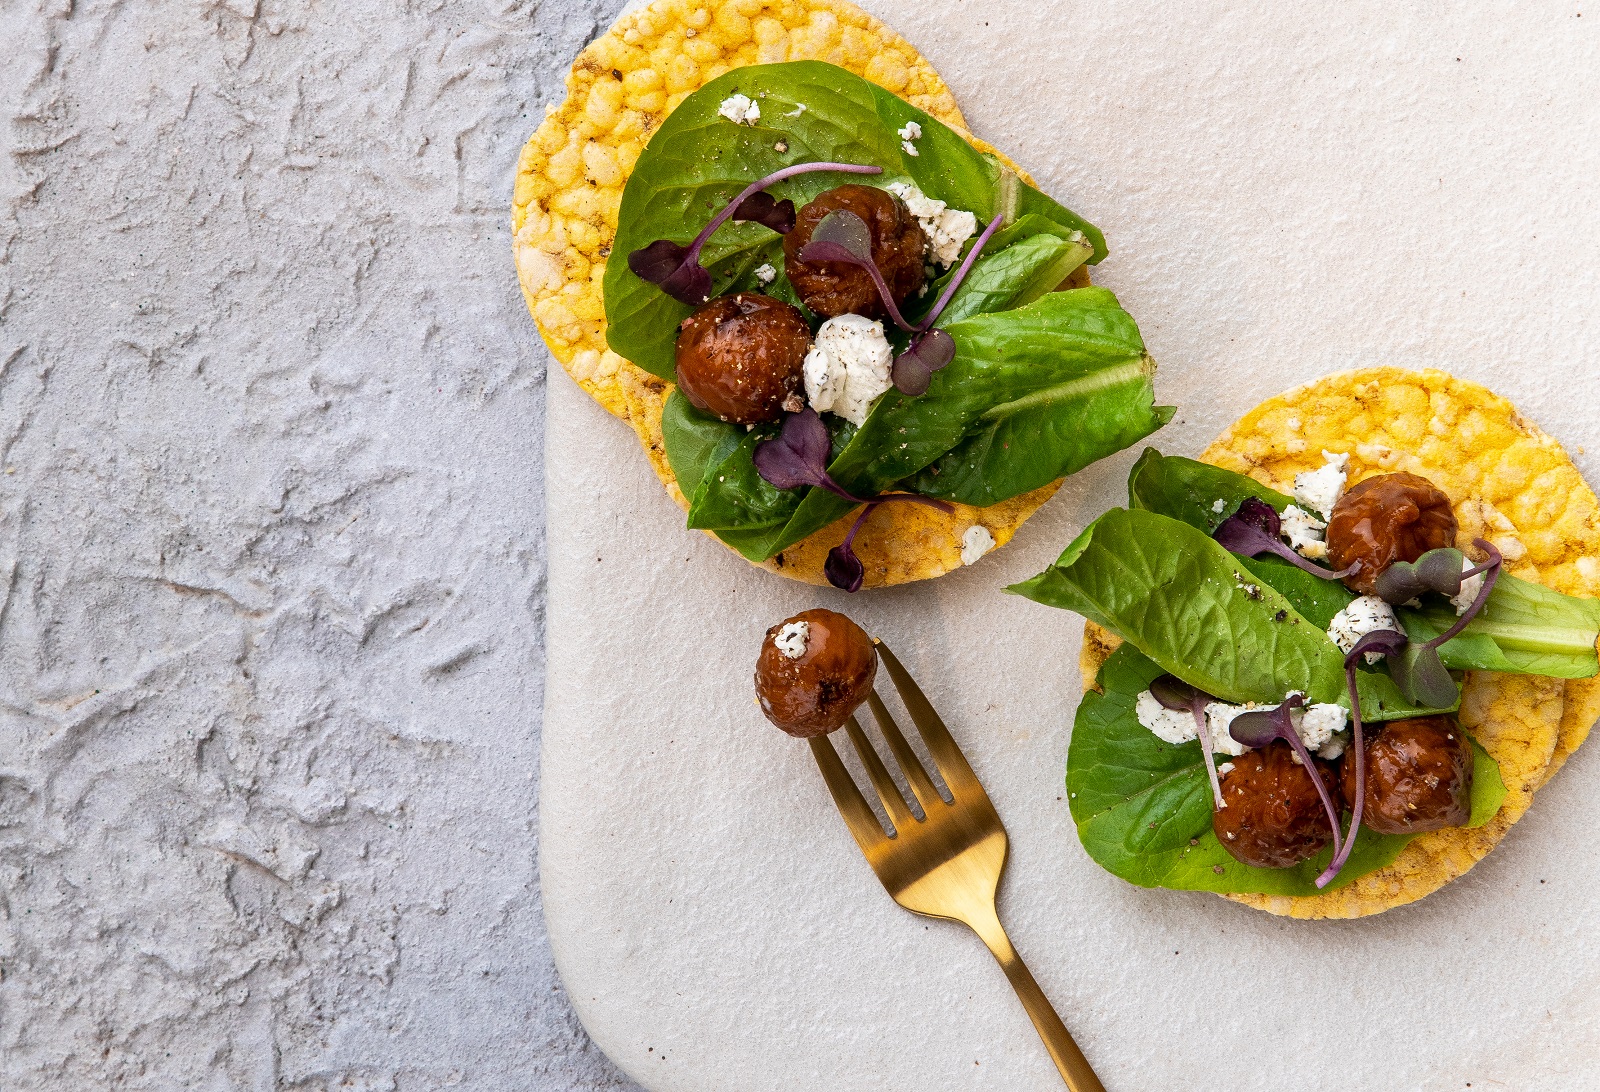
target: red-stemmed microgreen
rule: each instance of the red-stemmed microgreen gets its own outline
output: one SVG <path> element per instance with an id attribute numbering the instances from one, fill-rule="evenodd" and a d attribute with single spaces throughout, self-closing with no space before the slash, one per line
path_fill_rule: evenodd
<path id="1" fill-rule="evenodd" d="M 1208 775 L 1213 795 L 1214 809 L 1220 810 L 1226 807 L 1213 757 L 1213 752 L 1205 709 L 1215 698 L 1171 674 L 1158 677 L 1150 683 L 1149 690 L 1158 703 L 1168 710 L 1190 712 L 1195 722 L 1197 737 L 1202 749 L 1203 763 Z"/>
<path id="2" fill-rule="evenodd" d="M 1229 724 L 1229 733 L 1235 741 L 1249 748 L 1265 747 L 1276 739 L 1282 739 L 1290 745 L 1311 778 L 1329 818 L 1336 858 L 1341 848 L 1340 816 L 1333 802 L 1330 791 L 1312 757 L 1293 725 L 1292 712 L 1304 706 L 1304 695 L 1292 692 L 1275 709 L 1248 711 L 1235 716 Z"/>
<path id="3" fill-rule="evenodd" d="M 912 332 L 917 329 L 905 319 L 872 255 L 872 240 L 869 227 L 859 215 L 848 210 L 836 210 L 825 215 L 815 226 L 809 241 L 798 252 L 797 256 L 803 262 L 834 262 L 856 266 L 867 272 L 875 285 L 889 317 L 902 331 Z"/>
<path id="4" fill-rule="evenodd" d="M 829 552 L 824 571 L 832 585 L 852 593 L 860 589 L 865 570 L 852 550 L 856 533 L 869 514 L 880 504 L 897 501 L 918 503 L 948 514 L 955 510 L 946 502 L 909 493 L 886 494 L 871 498 L 858 497 L 841 487 L 828 473 L 827 466 L 831 458 L 831 437 L 819 414 L 809 407 L 785 418 L 778 436 L 757 444 L 752 453 L 752 461 L 761 477 L 777 488 L 787 490 L 807 486 L 822 488 L 843 498 L 865 506 L 841 544 Z"/>
<path id="5" fill-rule="evenodd" d="M 711 276 L 699 262 L 701 250 L 715 231 L 729 220 L 758 222 L 780 233 L 787 233 L 795 224 L 795 206 L 791 199 L 776 200 L 763 191 L 777 182 L 804 173 L 830 171 L 858 174 L 877 174 L 883 172 L 880 166 L 824 162 L 797 164 L 781 169 L 749 185 L 719 211 L 688 246 L 663 238 L 630 253 L 627 260 L 630 270 L 642 279 L 657 286 L 674 299 L 694 307 L 709 300 L 712 284 Z"/>
<path id="6" fill-rule="evenodd" d="M 1315 882 L 1319 891 L 1331 883 L 1345 864 L 1357 837 L 1364 808 L 1365 782 L 1365 749 L 1357 671 L 1367 653 L 1390 656 L 1406 648 L 1406 635 L 1396 630 L 1374 630 L 1362 636 L 1345 657 L 1344 666 L 1351 707 L 1352 727 L 1352 752 L 1355 765 L 1354 778 L 1355 800 L 1351 803 L 1352 818 L 1341 847 L 1338 843 L 1337 824 L 1335 853 L 1328 866 Z"/>
<path id="7" fill-rule="evenodd" d="M 1432 551 L 1418 560 L 1410 571 L 1387 583 L 1386 591 L 1394 595 L 1413 583 L 1430 582 L 1424 589 L 1450 595 L 1459 594 L 1461 582 L 1481 574 L 1485 577 L 1474 600 L 1450 627 L 1426 642 L 1408 644 L 1399 656 L 1390 658 L 1390 672 L 1404 694 L 1420 704 L 1438 708 L 1449 707 L 1459 698 L 1459 688 L 1442 662 L 1438 648 L 1460 633 L 1486 605 L 1503 565 L 1503 554 L 1487 540 L 1479 538 L 1473 543 L 1490 556 L 1488 561 L 1469 569 L 1462 571 L 1462 555 L 1453 549 Z M 1455 564 L 1455 575 L 1447 576 L 1444 572 L 1446 564 Z M 1431 554 L 1445 555 L 1433 561 Z M 1380 581 L 1389 573 L 1387 568 Z"/>
<path id="8" fill-rule="evenodd" d="M 926 392 L 934 374 L 955 359 L 956 341 L 946 332 L 932 327 L 1003 220 L 1003 214 L 997 215 L 977 238 L 934 305 L 918 324 L 912 325 L 902 314 L 872 256 L 870 228 L 860 216 L 847 210 L 837 210 L 824 216 L 815 226 L 810 240 L 797 254 L 803 262 L 841 262 L 863 268 L 872 279 L 891 321 L 901 330 L 911 335 L 907 348 L 893 361 L 892 381 L 899 392 L 913 398 Z"/>
<path id="9" fill-rule="evenodd" d="M 1288 561 L 1305 571 L 1325 579 L 1340 579 L 1356 571 L 1355 565 L 1336 571 L 1325 568 L 1302 556 L 1284 542 L 1281 536 L 1281 520 L 1278 512 L 1259 498 L 1249 497 L 1244 500 L 1234 514 L 1225 519 L 1213 533 L 1213 538 L 1231 552 L 1250 558 L 1269 553 Z"/>

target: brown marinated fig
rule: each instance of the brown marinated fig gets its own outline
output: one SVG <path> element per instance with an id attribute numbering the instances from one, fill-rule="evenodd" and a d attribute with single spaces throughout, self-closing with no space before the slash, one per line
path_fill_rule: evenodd
<path id="1" fill-rule="evenodd" d="M 926 233 L 897 196 L 874 186 L 847 184 L 818 195 L 799 210 L 794 228 L 783 236 L 786 275 L 806 306 L 820 316 L 832 317 L 850 312 L 873 318 L 884 318 L 888 313 L 868 270 L 845 262 L 802 262 L 797 255 L 808 242 L 817 224 L 830 213 L 843 210 L 854 213 L 866 223 L 872 239 L 872 256 L 897 306 L 925 284 Z"/>
<path id="2" fill-rule="evenodd" d="M 868 635 L 847 616 L 824 609 L 812 609 L 801 613 L 769 629 L 761 647 L 755 673 L 756 692 L 763 712 L 772 723 L 791 735 L 804 738 L 826 734 L 841 726 L 864 700 L 872 689 L 877 663 L 876 649 Z"/>
<path id="3" fill-rule="evenodd" d="M 1230 760 L 1233 768 L 1221 777 L 1221 790 L 1226 807 L 1213 810 L 1213 829 L 1220 843 L 1232 857 L 1247 865 L 1271 868 L 1290 867 L 1313 856 L 1333 841 L 1333 832 L 1326 810 L 1308 770 L 1297 762 L 1290 744 L 1279 739 L 1266 746 Z M 1319 759 L 1314 759 L 1338 808 L 1339 796 L 1332 766 Z"/>
<path id="4" fill-rule="evenodd" d="M 675 353 L 677 384 L 691 404 L 730 423 L 755 424 L 778 419 L 786 409 L 798 411 L 802 406 L 803 363 L 812 341 L 809 327 L 801 311 L 787 303 L 755 292 L 715 298 L 695 311 L 680 324 Z"/>
<path id="5" fill-rule="evenodd" d="M 1370 477 L 1351 487 L 1334 505 L 1326 532 L 1328 560 L 1336 570 L 1356 564 L 1357 570 L 1343 579 L 1347 586 L 1363 595 L 1373 594 L 1378 576 L 1395 561 L 1414 562 L 1429 550 L 1454 546 L 1458 528 L 1449 497 L 1422 476 L 1401 472 Z"/>
<path id="6" fill-rule="evenodd" d="M 1382 834 L 1414 834 L 1465 824 L 1470 817 L 1473 756 L 1468 736 L 1451 717 L 1440 715 L 1388 722 L 1366 743 L 1365 795 L 1362 824 Z M 1355 801 L 1355 765 L 1352 751 L 1347 751 L 1342 764 L 1342 782 L 1345 799 Z"/>

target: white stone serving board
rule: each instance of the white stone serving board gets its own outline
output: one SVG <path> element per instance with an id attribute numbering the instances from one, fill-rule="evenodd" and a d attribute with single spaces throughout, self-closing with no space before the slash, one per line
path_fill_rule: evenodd
<path id="1" fill-rule="evenodd" d="M 1078 683 L 1079 619 L 998 592 L 1042 568 L 1093 515 L 1120 501 L 1131 452 L 1080 473 L 1003 551 L 939 581 L 850 598 L 759 572 L 684 524 L 625 429 L 557 374 L 549 398 L 549 681 L 543 757 L 541 864 L 551 941 L 575 1006 L 600 1047 L 649 1089 L 703 1092 L 1060 1089 L 1060 1082 L 990 955 L 962 927 L 919 919 L 895 907 L 873 878 L 834 811 L 805 746 L 768 727 L 753 704 L 750 673 L 764 627 L 809 605 L 845 609 L 894 646 L 951 725 L 1012 833 L 1000 911 L 1017 945 L 1111 1089 L 1317 1090 L 1600 1088 L 1600 958 L 1593 907 L 1600 904 L 1600 746 L 1580 751 L 1496 852 L 1463 879 L 1417 905 L 1359 922 L 1301 923 L 1276 919 L 1208 895 L 1139 890 L 1099 870 L 1078 846 L 1060 786 Z M 1095 272 L 1136 317 L 1159 364 L 1158 396 L 1181 409 L 1158 443 L 1189 455 L 1260 398 L 1332 370 L 1377 363 L 1441 367 L 1496 388 L 1565 443 L 1596 481 L 1600 398 L 1600 11 L 1571 4 L 1070 5 L 877 0 L 868 6 L 918 45 L 951 83 L 974 129 L 1026 165 L 1046 189 L 1105 229 L 1113 253 Z"/>

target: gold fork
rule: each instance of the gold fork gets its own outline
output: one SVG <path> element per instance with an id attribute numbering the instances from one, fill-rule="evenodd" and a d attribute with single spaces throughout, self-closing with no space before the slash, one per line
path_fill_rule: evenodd
<path id="1" fill-rule="evenodd" d="M 886 645 L 874 639 L 878 652 L 953 799 L 946 803 L 877 694 L 869 693 L 867 703 L 925 816 L 918 821 L 854 716 L 847 721 L 845 728 L 895 829 L 889 837 L 826 736 L 810 738 L 813 754 L 837 806 L 872 869 L 897 903 L 916 914 L 962 922 L 976 932 L 1000 963 L 1071 1092 L 1104 1092 L 1103 1086 L 1009 940 L 998 919 L 995 899 L 1008 848 L 1007 834 L 989 798 L 931 704 Z"/>

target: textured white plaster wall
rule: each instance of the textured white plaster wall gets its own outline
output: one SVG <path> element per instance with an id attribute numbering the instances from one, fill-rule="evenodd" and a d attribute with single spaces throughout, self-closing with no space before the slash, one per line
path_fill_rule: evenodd
<path id="1" fill-rule="evenodd" d="M 516 154 L 580 46 L 608 23 L 621 0 L 78 0 L 0 0 L 0 583 L 0 1085 L 7 1089 L 621 1089 L 629 1086 L 592 1047 L 569 1012 L 545 944 L 535 863 L 544 599 L 542 432 L 547 357 L 517 294 L 506 214 Z"/>

